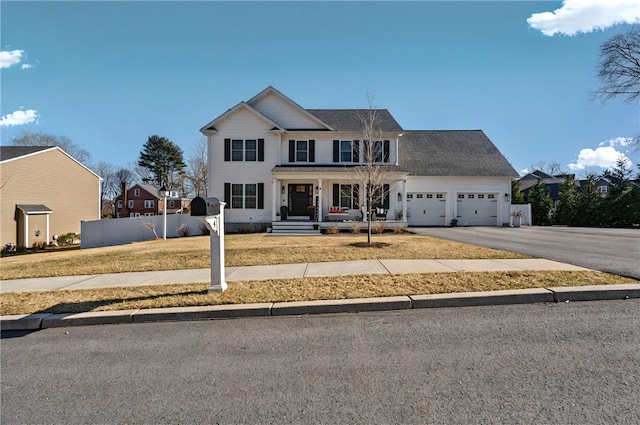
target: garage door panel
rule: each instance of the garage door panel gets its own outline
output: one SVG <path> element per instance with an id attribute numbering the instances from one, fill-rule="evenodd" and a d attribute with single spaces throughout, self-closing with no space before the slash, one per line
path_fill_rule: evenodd
<path id="1" fill-rule="evenodd" d="M 446 204 L 446 194 L 442 193 L 422 193 L 415 192 L 407 194 L 408 218 L 408 224 L 412 226 L 441 226 L 445 225 Z"/>
<path id="2" fill-rule="evenodd" d="M 459 193 L 457 201 L 457 214 L 458 224 L 462 226 L 496 225 L 497 219 L 498 204 L 495 194 L 481 193 Z"/>

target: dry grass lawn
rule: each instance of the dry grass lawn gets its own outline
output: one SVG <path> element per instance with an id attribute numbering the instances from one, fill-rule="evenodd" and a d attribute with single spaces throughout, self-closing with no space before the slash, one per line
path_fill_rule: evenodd
<path id="1" fill-rule="evenodd" d="M 352 235 L 346 234 L 305 237 L 276 237 L 265 234 L 227 234 L 225 238 L 225 262 L 227 267 L 238 266 L 375 259 L 484 259 L 529 258 L 523 255 L 428 237 L 405 234 L 399 235 L 393 234 L 375 235 L 372 242 L 385 242 L 387 246 L 380 248 L 356 248 L 351 244 L 366 241 L 366 235 Z M 142 242 L 125 245 L 81 250 L 44 251 L 26 255 L 19 255 L 0 258 L 0 280 L 13 279 L 162 270 L 173 270 L 206 268 L 210 266 L 209 236 L 203 236 Z"/>
<path id="2" fill-rule="evenodd" d="M 208 294 L 208 284 L 170 285 L 86 290 L 6 293 L 0 297 L 0 314 L 67 313 L 95 311 L 250 303 L 300 301 L 356 298 L 546 287 L 638 283 L 634 280 L 600 272 L 547 272 L 442 273 L 403 275 L 379 275 L 238 282 L 231 282 L 223 294 Z M 274 237 L 263 234 L 225 236 L 226 266 L 234 266 L 374 259 L 485 259 L 528 258 L 523 255 L 426 237 L 411 235 L 377 235 L 373 242 L 385 242 L 381 248 L 361 248 L 352 246 L 365 240 L 366 235 L 329 235 L 313 237 Z M 136 243 L 120 246 L 81 250 L 49 251 L 0 259 L 1 278 L 5 279 L 157 270 L 170 270 L 209 267 L 209 236 Z"/>
<path id="3" fill-rule="evenodd" d="M 74 313 L 78 312 L 229 304 L 340 299 L 425 294 L 547 287 L 636 283 L 634 280 L 600 272 L 491 272 L 487 273 L 441 273 L 406 275 L 384 275 L 346 276 L 338 278 L 313 278 L 282 280 L 231 282 L 224 293 L 207 293 L 208 284 L 150 286 L 129 288 L 110 288 L 95 290 L 87 290 L 5 293 L 0 299 L 0 315 L 42 313 Z"/>

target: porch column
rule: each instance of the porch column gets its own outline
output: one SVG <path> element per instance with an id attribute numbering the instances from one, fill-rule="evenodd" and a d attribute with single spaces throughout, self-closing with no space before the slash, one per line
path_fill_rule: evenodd
<path id="1" fill-rule="evenodd" d="M 28 249 L 29 243 L 29 217 L 28 213 L 24 212 L 24 221 L 25 219 L 24 228 L 24 247 Z"/>
<path id="2" fill-rule="evenodd" d="M 402 218 L 403 222 L 407 222 L 407 182 L 405 178 L 402 182 Z"/>
<path id="3" fill-rule="evenodd" d="M 276 220 L 277 206 L 278 208 L 279 201 L 277 189 L 278 187 L 278 180 L 276 179 L 272 179 L 272 216 L 271 220 L 272 222 Z"/>
<path id="4" fill-rule="evenodd" d="M 322 184 L 323 180 L 321 179 L 322 178 L 318 179 L 318 201 L 317 208 L 318 212 L 316 213 L 318 214 L 317 221 L 322 223 L 323 219 L 322 205 L 323 193 L 323 189 Z"/>

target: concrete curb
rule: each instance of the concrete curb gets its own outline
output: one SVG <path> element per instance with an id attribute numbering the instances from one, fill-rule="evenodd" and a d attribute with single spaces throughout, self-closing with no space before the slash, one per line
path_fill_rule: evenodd
<path id="1" fill-rule="evenodd" d="M 329 300 L 324 300 L 305 302 L 297 302 L 275 303 L 272 309 L 272 316 L 335 313 L 360 312 L 369 311 L 378 311 L 412 309 L 411 299 L 406 296 L 397 296 L 395 297 L 365 298 L 357 299 Z"/>
<path id="2" fill-rule="evenodd" d="M 22 330 L 35 330 L 59 327 L 173 321 L 223 319 L 230 318 L 338 313 L 452 307 L 517 304 L 551 302 L 608 300 L 640 298 L 640 284 L 586 286 L 493 291 L 388 297 L 300 302 L 250 304 L 163 308 L 67 314 L 50 314 L 42 313 L 26 315 L 14 315 L 0 316 L 0 327 L 1 331 Z"/>
<path id="3" fill-rule="evenodd" d="M 567 287 L 547 288 L 554 293 L 555 302 L 608 300 L 632 298 L 640 298 L 640 284 L 626 284 L 624 285 L 583 286 L 571 287 Z"/>
<path id="4" fill-rule="evenodd" d="M 413 308 L 429 308 L 452 307 L 516 304 L 547 302 L 554 302 L 554 296 L 552 292 L 544 288 L 537 288 L 533 289 L 511 290 L 505 290 L 482 292 L 453 293 L 411 296 Z"/>

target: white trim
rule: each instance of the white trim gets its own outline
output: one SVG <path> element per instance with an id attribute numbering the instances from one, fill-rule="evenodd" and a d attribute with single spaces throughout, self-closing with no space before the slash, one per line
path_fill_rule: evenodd
<path id="1" fill-rule="evenodd" d="M 280 131 L 284 132 L 285 131 L 281 126 L 277 124 L 260 112 L 245 102 L 241 102 L 236 105 L 204 126 L 199 130 L 201 133 L 205 134 L 213 132 L 217 132 L 217 130 L 208 129 L 208 127 L 214 126 L 221 121 L 225 120 L 233 114 L 244 108 L 251 112 L 269 124 L 270 126 L 275 127 Z"/>
<path id="2" fill-rule="evenodd" d="M 335 131 L 335 129 L 325 123 L 292 100 L 271 86 L 268 87 L 256 95 L 246 102 L 248 104 L 253 104 L 261 99 L 265 97 L 269 94 L 274 94 L 279 97 L 291 106 L 297 109 L 309 118 L 331 131 Z"/>

